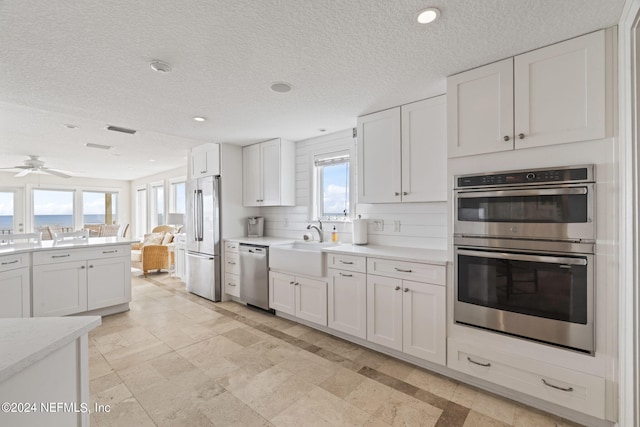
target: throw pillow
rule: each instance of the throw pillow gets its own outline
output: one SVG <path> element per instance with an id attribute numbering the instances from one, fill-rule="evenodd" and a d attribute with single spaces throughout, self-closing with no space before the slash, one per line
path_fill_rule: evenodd
<path id="1" fill-rule="evenodd" d="M 174 236 L 172 233 L 166 233 L 162 241 L 161 245 L 166 245 L 170 244 L 173 240 Z"/>
<path id="2" fill-rule="evenodd" d="M 153 245 L 161 245 L 163 240 L 164 236 L 165 233 L 152 233 L 148 234 L 145 234 L 142 246 Z"/>

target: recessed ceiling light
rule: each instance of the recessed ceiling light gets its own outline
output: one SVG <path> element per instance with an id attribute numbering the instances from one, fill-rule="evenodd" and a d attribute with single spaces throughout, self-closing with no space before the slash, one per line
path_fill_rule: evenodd
<path id="1" fill-rule="evenodd" d="M 286 82 L 273 82 L 270 87 L 272 91 L 280 93 L 285 93 L 291 91 L 292 87 L 292 85 Z"/>
<path id="2" fill-rule="evenodd" d="M 417 19 L 418 23 L 423 24 L 427 24 L 432 22 L 436 20 L 440 16 L 440 12 L 439 9 L 435 8 L 428 8 L 419 12 L 416 19 Z"/>
<path id="3" fill-rule="evenodd" d="M 167 73 L 171 72 L 172 68 L 171 65 L 163 61 L 159 60 L 153 60 L 150 64 L 151 69 L 157 72 L 163 73 Z"/>
<path id="4" fill-rule="evenodd" d="M 151 159 L 149 159 L 149 162 L 154 162 L 157 160 Z"/>
<path id="5" fill-rule="evenodd" d="M 206 118 L 204 117 L 199 116 L 195 116 L 194 118 L 193 116 L 193 120 L 198 122 L 202 122 L 206 121 Z"/>

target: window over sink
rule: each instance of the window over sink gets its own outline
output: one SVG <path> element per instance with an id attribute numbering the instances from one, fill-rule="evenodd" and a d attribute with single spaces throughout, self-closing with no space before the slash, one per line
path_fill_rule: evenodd
<path id="1" fill-rule="evenodd" d="M 317 219 L 326 220 L 342 221 L 348 219 L 353 207 L 351 200 L 351 181 L 350 176 L 351 172 L 350 155 L 349 149 L 341 151 L 321 154 L 316 154 L 313 159 L 314 173 L 314 215 Z"/>

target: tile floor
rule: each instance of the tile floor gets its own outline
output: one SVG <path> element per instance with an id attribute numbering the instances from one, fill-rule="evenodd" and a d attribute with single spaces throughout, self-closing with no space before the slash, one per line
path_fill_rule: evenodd
<path id="1" fill-rule="evenodd" d="M 476 389 L 307 327 L 230 302 L 216 304 L 185 292 L 183 283 L 165 274 L 151 274 L 147 280 L 136 273 L 132 274 L 133 298 L 129 312 L 103 318 L 103 324 L 90 333 L 90 384 L 91 404 L 110 405 L 111 412 L 92 414 L 91 426 L 371 426 L 428 426 L 449 427 L 516 426 L 521 427 L 572 426 L 576 424 Z"/>

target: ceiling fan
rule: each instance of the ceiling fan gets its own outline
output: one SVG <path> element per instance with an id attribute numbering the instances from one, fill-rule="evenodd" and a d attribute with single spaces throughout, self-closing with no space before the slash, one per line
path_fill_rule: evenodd
<path id="1" fill-rule="evenodd" d="M 45 166 L 45 162 L 39 159 L 39 156 L 33 155 L 29 155 L 29 159 L 24 161 L 24 165 L 11 167 L 1 168 L 0 169 L 23 169 L 14 177 L 22 177 L 27 175 L 33 172 L 42 172 L 56 176 L 64 178 L 71 178 L 71 176 L 64 172 L 59 170 L 49 168 Z"/>

